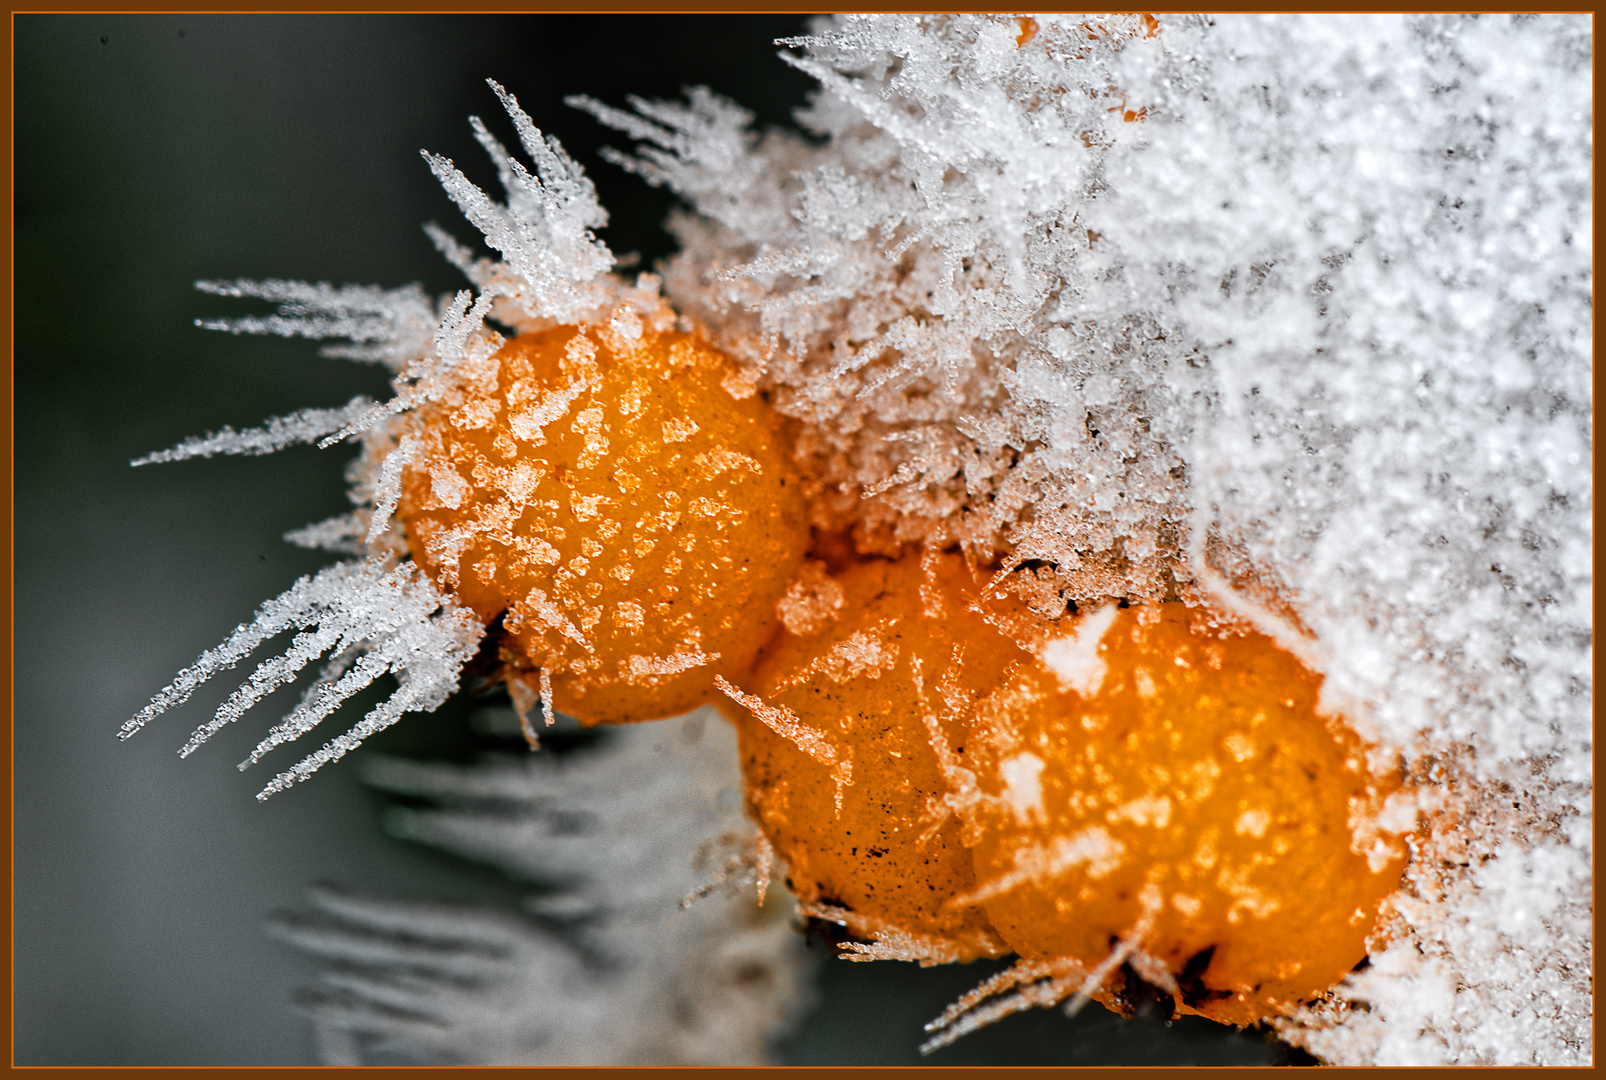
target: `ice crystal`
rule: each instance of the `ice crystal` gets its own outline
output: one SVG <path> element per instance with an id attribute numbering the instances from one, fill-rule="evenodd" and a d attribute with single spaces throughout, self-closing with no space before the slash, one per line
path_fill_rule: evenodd
<path id="1" fill-rule="evenodd" d="M 835 787 L 835 803 L 837 814 L 841 812 L 844 787 L 852 784 L 852 759 L 848 752 L 836 744 L 822 731 L 804 723 L 785 706 L 771 706 L 755 695 L 744 694 L 721 676 L 715 675 L 716 686 L 737 704 L 748 709 L 767 726 L 817 761 L 831 769 L 831 778 Z"/>
<path id="2" fill-rule="evenodd" d="M 1069 957 L 1049 961 L 1018 961 L 1009 968 L 990 977 L 952 1004 L 938 1017 L 926 1025 L 926 1030 L 937 1034 L 921 1046 L 921 1053 L 928 1054 L 982 1027 L 1029 1008 L 1054 1006 L 1086 983 L 1089 973 L 1077 962 Z"/>
<path id="3" fill-rule="evenodd" d="M 634 102 L 635 115 L 584 99 L 576 103 L 644 144 L 627 166 L 691 205 L 671 223 L 684 248 L 665 270 L 667 295 L 802 424 L 798 456 L 816 479 L 817 525 L 853 528 L 862 548 L 954 541 L 1020 569 L 1009 583 L 1033 603 L 1178 596 L 1250 620 L 1325 674 L 1325 703 L 1402 760 L 1426 793 L 1416 858 L 1368 970 L 1284 1025 L 1285 1034 L 1335 1061 L 1583 1062 L 1590 1052 L 1591 735 L 1590 24 L 1584 17 L 1319 17 L 1139 18 L 850 16 L 820 22 L 788 58 L 822 84 L 800 120 L 814 138 L 750 133 L 740 107 L 700 92 L 682 104 Z"/>
<path id="4" fill-rule="evenodd" d="M 458 689 L 458 673 L 477 648 L 485 630 L 471 611 L 453 605 L 411 562 L 394 565 L 371 559 L 339 564 L 298 580 L 289 590 L 263 605 L 252 622 L 240 626 L 225 642 L 205 653 L 120 729 L 119 738 L 129 738 L 154 717 L 186 701 L 201 684 L 237 664 L 273 637 L 295 629 L 296 636 L 283 654 L 260 663 L 252 675 L 217 710 L 213 718 L 196 730 L 179 753 L 185 757 L 276 689 L 289 683 L 308 665 L 329 653 L 332 657 L 298 706 L 259 743 L 241 769 L 255 763 L 271 750 L 308 732 L 349 698 L 388 672 L 400 683 L 396 692 L 347 732 L 277 776 L 257 796 L 261 800 L 293 784 L 354 749 L 366 737 L 395 723 L 406 711 L 432 711 Z"/>
<path id="5" fill-rule="evenodd" d="M 299 1002 L 318 1026 L 329 1064 L 357 1064 L 387 1055 L 416 1062 L 511 1065 L 584 1064 L 746 1064 L 762 1062 L 766 1044 L 781 1033 L 806 994 L 803 944 L 791 928 L 785 895 L 773 893 L 761 907 L 746 888 L 718 887 L 718 858 L 755 845 L 759 838 L 743 817 L 734 729 L 707 708 L 688 717 L 616 729 L 600 746 L 463 769 L 379 758 L 367 768 L 371 784 L 432 806 L 391 812 L 394 831 L 549 887 L 529 900 L 530 918 L 504 913 L 351 896 L 323 888 L 312 893 L 316 916 L 281 916 L 276 931 L 301 949 L 337 964 Z"/>
<path id="6" fill-rule="evenodd" d="M 323 355 L 381 364 L 394 370 L 420 353 L 433 334 L 438 316 L 417 284 L 387 291 L 373 286 L 344 286 L 338 289 L 327 284 L 280 280 L 240 281 L 201 281 L 195 286 L 202 292 L 225 297 L 262 299 L 279 303 L 278 313 L 267 317 L 247 316 L 229 319 L 196 320 L 198 327 L 232 333 L 269 334 L 317 339 L 344 338 L 353 344 L 324 347 Z"/>
<path id="7" fill-rule="evenodd" d="M 1165 393 L 1148 334 L 1137 333 L 1137 312 L 1070 355 L 1071 339 L 1044 335 L 1090 241 L 1080 219 L 1114 130 L 1123 126 L 1110 67 L 1145 25 L 1138 19 L 1049 20 L 1026 48 L 1016 20 L 910 18 L 842 21 L 807 41 L 808 53 L 792 62 L 822 81 L 822 93 L 799 119 L 822 144 L 775 132 L 760 139 L 742 130 L 747 114 L 710 94 L 693 95 L 685 106 L 637 103 L 639 118 L 581 98 L 575 103 L 649 144 L 632 166 L 650 182 L 667 185 L 698 211 L 671 222 L 684 248 L 668 269 L 665 287 L 680 310 L 752 369 L 782 411 L 803 420 L 799 454 L 813 477 L 817 525 L 857 527 L 860 546 L 888 551 L 909 540 L 959 540 L 987 559 L 1007 554 L 1010 564 L 1053 557 L 1064 585 L 1082 597 L 1158 593 L 1181 513 L 1176 453 L 1138 422 L 1141 396 Z M 1054 413 L 1016 388 L 1046 367 L 1057 381 Z"/>
<path id="8" fill-rule="evenodd" d="M 262 427 L 241 432 L 226 426 L 217 432 L 187 440 L 167 450 L 154 452 L 132 461 L 135 466 L 211 456 L 218 454 L 259 455 L 271 453 L 292 445 L 317 442 L 334 433 L 341 431 L 370 414 L 376 403 L 364 396 L 357 396 L 343 408 L 333 409 L 307 408 L 286 416 L 270 418 Z"/>
<path id="9" fill-rule="evenodd" d="M 509 93 L 493 81 L 489 82 L 515 124 L 521 144 L 537 167 L 533 175 L 494 138 L 477 116 L 470 119 L 477 139 L 493 159 L 508 200 L 498 205 L 459 171 L 450 159 L 424 152 L 430 168 L 468 220 L 482 232 L 487 243 L 505 257 L 502 263 L 472 261 L 472 254 L 436 226 L 429 231 L 437 246 L 489 296 L 507 297 L 516 313 L 508 321 L 520 326 L 530 319 L 571 323 L 594 311 L 611 297 L 602 275 L 614 266 L 613 254 L 591 232 L 607 222 L 590 181 L 554 138 L 543 136 Z"/>

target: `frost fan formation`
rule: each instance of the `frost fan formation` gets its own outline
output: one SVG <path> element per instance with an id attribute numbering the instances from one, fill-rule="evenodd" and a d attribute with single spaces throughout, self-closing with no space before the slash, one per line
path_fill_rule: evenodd
<path id="1" fill-rule="evenodd" d="M 1332 1063 L 1583 1063 L 1591 1047 L 1591 669 L 1590 24 L 1585 17 L 1166 18 L 1153 36 L 1139 19 L 884 16 L 825 19 L 788 57 L 821 84 L 799 121 L 816 139 L 749 132 L 746 112 L 701 90 L 682 103 L 578 104 L 642 143 L 636 157 L 612 157 L 690 204 L 671 224 L 683 246 L 663 279 L 668 298 L 796 419 L 819 525 L 853 528 L 866 550 L 930 540 L 957 542 L 1015 569 L 1009 584 L 1048 609 L 1072 599 L 1182 597 L 1250 620 L 1325 673 L 1329 704 L 1404 759 L 1431 813 L 1369 968 L 1284 1024 L 1285 1034 Z M 386 433 L 388 416 L 451 392 L 454 367 L 499 345 L 485 315 L 524 331 L 576 318 L 621 294 L 592 230 L 605 220 L 580 170 L 503 94 L 533 174 L 477 125 L 509 195 L 497 205 L 440 157 L 429 165 L 501 259 L 481 258 L 437 228 L 430 235 L 477 288 L 434 310 L 420 294 L 267 282 L 221 285 L 280 303 L 279 315 L 223 328 L 351 339 L 340 355 L 388 364 L 396 374 L 394 400 L 298 413 L 252 432 L 209 435 L 151 460 L 362 436 L 382 466 L 354 476 L 354 514 L 292 534 L 302 542 L 394 560 L 393 485 L 410 447 Z M 341 649 L 371 650 L 407 627 L 451 625 L 452 610 L 341 626 Z M 454 685 L 464 640 L 440 631 L 434 691 Z M 176 683 L 152 708 L 188 694 Z"/>

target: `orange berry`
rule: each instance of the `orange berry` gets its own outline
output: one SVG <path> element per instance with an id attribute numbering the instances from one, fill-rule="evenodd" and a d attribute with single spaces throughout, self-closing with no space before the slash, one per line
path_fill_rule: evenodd
<path id="1" fill-rule="evenodd" d="M 945 773 L 969 760 L 965 720 L 975 700 L 998 687 L 1011 667 L 1031 660 L 1015 639 L 967 608 L 967 597 L 985 586 L 956 556 L 865 560 L 830 579 L 818 563 L 810 563 L 781 606 L 786 626 L 755 671 L 752 695 L 728 691 L 742 708 L 728 709 L 737 724 L 748 800 L 755 819 L 789 868 L 789 883 L 802 902 L 838 909 L 849 927 L 862 934 L 896 932 L 908 959 L 963 960 L 1005 952 L 980 908 L 953 909 L 947 901 L 976 884 L 961 820 L 953 815 Z"/>
<path id="2" fill-rule="evenodd" d="M 685 712 L 709 699 L 717 673 L 741 678 L 775 626 L 775 606 L 802 559 L 808 536 L 805 502 L 775 417 L 725 356 L 693 337 L 626 316 L 625 329 L 567 326 L 518 336 L 484 361 L 468 362 L 453 396 L 416 409 L 397 510 L 415 560 L 488 623 L 503 611 L 516 665 L 541 670 L 558 709 L 589 724 L 644 721 Z"/>
<path id="3" fill-rule="evenodd" d="M 1179 1009 L 1233 1024 L 1250 1023 L 1329 989 L 1364 957 L 1380 901 L 1397 887 L 1403 867 L 1404 846 L 1381 840 L 1361 854 L 1350 819 L 1399 786 L 1366 770 L 1362 745 L 1340 724 L 1316 711 L 1322 679 L 1262 634 L 1221 634 L 1205 627 L 1202 614 L 1170 603 L 1122 610 L 1112 607 L 1077 618 L 1074 635 L 1049 642 L 1009 685 L 981 704 L 969 745 L 983 795 L 966 810 L 981 839 L 973 850 L 978 886 L 965 899 L 981 899 L 998 933 L 1028 961 L 1070 957 L 1091 971 L 1124 942 L 1153 980 L 1171 981 Z"/>

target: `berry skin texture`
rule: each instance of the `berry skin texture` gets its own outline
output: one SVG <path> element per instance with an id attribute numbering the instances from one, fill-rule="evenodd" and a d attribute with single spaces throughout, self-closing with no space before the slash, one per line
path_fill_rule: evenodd
<path id="1" fill-rule="evenodd" d="M 932 963 L 1017 953 L 1026 961 L 1073 962 L 1102 979 L 1096 998 L 1116 1003 L 1112 964 L 1125 957 L 1182 1012 L 1242 1026 L 1324 993 L 1364 957 L 1381 901 L 1398 887 L 1406 851 L 1366 822 L 1400 783 L 1368 772 L 1363 745 L 1340 723 L 1316 712 L 1321 678 L 1259 633 L 1222 633 L 1179 603 L 1104 609 L 1054 623 L 1036 616 L 953 554 L 835 558 L 836 576 L 804 558 L 810 542 L 808 507 L 777 418 L 725 356 L 660 319 L 626 317 L 602 326 L 564 326 L 522 334 L 492 354 L 466 358 L 450 392 L 415 409 L 397 435 L 396 515 L 413 558 L 489 626 L 501 617 L 509 686 L 538 680 L 551 705 L 588 725 L 644 721 L 684 713 L 717 695 L 737 725 L 749 806 L 806 910 L 876 942 L 853 950 Z"/>
<path id="2" fill-rule="evenodd" d="M 1369 774 L 1360 742 L 1315 709 L 1322 680 L 1260 633 L 1221 636 L 1180 603 L 1121 609 L 1111 607 L 1077 618 L 1074 635 L 1048 643 L 1039 663 L 1018 669 L 1014 682 L 980 705 L 970 746 L 984 797 L 966 810 L 980 838 L 973 850 L 979 897 L 999 934 L 1028 961 L 1072 957 L 1091 971 L 1123 940 L 1170 971 L 1177 1010 L 1243 1026 L 1329 989 L 1365 956 L 1380 902 L 1397 887 L 1404 866 L 1404 845 L 1379 839 L 1363 854 L 1350 818 L 1398 788 L 1398 781 Z"/>
<path id="3" fill-rule="evenodd" d="M 809 533 L 801 487 L 774 415 L 724 355 L 658 319 L 646 325 L 627 311 L 605 327 L 564 326 L 517 336 L 492 356 L 467 365 L 452 395 L 415 410 L 410 461 L 402 471 L 397 512 L 414 558 L 488 624 L 504 612 L 504 661 L 550 685 L 551 705 L 588 725 L 644 721 L 680 714 L 710 700 L 716 674 L 742 678 L 776 624 L 775 608 L 803 557 Z"/>
<path id="4" fill-rule="evenodd" d="M 933 743 L 946 743 L 948 768 L 968 760 L 965 717 L 976 699 L 994 691 L 1012 668 L 1030 662 L 1031 654 L 966 605 L 986 584 L 955 555 L 857 561 L 832 580 L 813 562 L 781 606 L 787 625 L 755 671 L 751 695 L 732 694 L 743 767 L 751 813 L 789 868 L 789 883 L 800 900 L 847 913 L 843 921 L 861 937 L 893 930 L 913 953 L 903 958 L 935 962 L 1006 953 L 979 906 L 954 907 L 951 898 L 976 886 L 963 823 L 951 810 L 944 765 Z"/>

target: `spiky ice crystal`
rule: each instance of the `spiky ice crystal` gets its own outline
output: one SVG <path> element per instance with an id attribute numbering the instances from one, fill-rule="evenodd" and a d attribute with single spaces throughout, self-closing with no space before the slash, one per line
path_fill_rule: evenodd
<path id="1" fill-rule="evenodd" d="M 118 737 L 128 739 L 154 717 L 187 700 L 196 689 L 220 671 L 232 668 L 266 641 L 290 630 L 299 631 L 283 654 L 260 663 L 250 678 L 227 698 L 210 721 L 198 728 L 179 753 L 185 757 L 276 689 L 291 683 L 307 665 L 329 653 L 332 657 L 304 693 L 302 702 L 267 734 L 240 768 L 255 764 L 271 750 L 308 732 L 350 698 L 387 673 L 394 675 L 400 687 L 353 728 L 277 776 L 257 796 L 263 800 L 345 755 L 370 735 L 395 723 L 407 711 L 432 711 L 458 688 L 458 674 L 477 648 L 485 631 L 471 612 L 452 605 L 412 563 L 389 564 L 373 558 L 339 564 L 306 577 L 261 607 L 255 620 L 238 628 L 224 643 L 206 652 L 123 726 Z"/>
<path id="2" fill-rule="evenodd" d="M 736 359 L 798 427 L 817 525 L 854 528 L 863 550 L 954 541 L 1016 570 L 1007 583 L 1047 610 L 1072 600 L 1184 598 L 1248 619 L 1326 675 L 1326 703 L 1403 762 L 1423 793 L 1414 859 L 1367 969 L 1280 1025 L 1287 1037 L 1334 1063 L 1585 1063 L 1591 1052 L 1591 220 L 1592 26 L 1586 17 L 1257 17 L 1138 19 L 875 16 L 823 20 L 787 57 L 821 83 L 799 120 L 810 136 L 750 133 L 748 113 L 702 90 L 676 103 L 577 104 L 644 143 L 637 156 L 612 158 L 686 199 L 663 289 L 685 320 Z M 481 259 L 436 228 L 435 242 L 478 288 L 436 311 L 438 330 L 418 332 L 427 304 L 414 292 L 283 292 L 279 316 L 226 328 L 352 338 L 351 356 L 388 362 L 398 372 L 394 403 L 299 414 L 255 433 L 221 433 L 169 453 L 258 452 L 282 443 L 363 434 L 369 449 L 354 477 L 356 512 L 298 537 L 396 559 L 386 482 L 407 458 L 386 420 L 416 402 L 452 392 L 454 365 L 500 344 L 485 315 L 524 331 L 582 317 L 625 295 L 593 230 L 605 219 L 579 169 L 502 94 L 536 174 L 523 169 L 478 125 L 509 194 L 498 206 L 438 157 L 429 165 L 503 260 Z"/>

